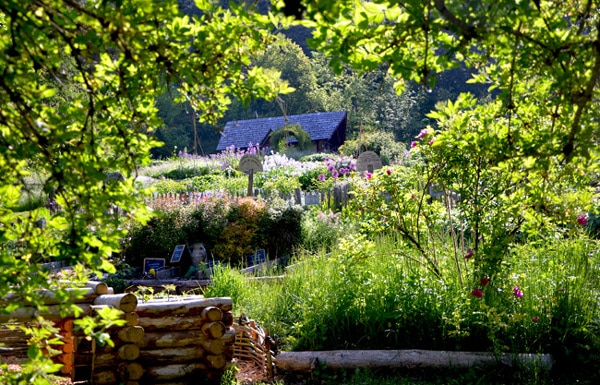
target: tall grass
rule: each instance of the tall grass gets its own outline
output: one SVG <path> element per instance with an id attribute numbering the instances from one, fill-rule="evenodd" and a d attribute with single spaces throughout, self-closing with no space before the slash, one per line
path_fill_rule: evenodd
<path id="1" fill-rule="evenodd" d="M 552 353 L 563 358 L 569 357 L 590 364 L 600 352 L 599 330 L 600 310 L 600 256 L 595 242 L 567 240 L 527 245 L 515 249 L 502 274 L 483 288 L 483 298 L 472 296 L 473 283 L 461 285 L 451 266 L 454 262 L 449 256 L 442 280 L 435 276 L 410 251 L 399 249 L 395 238 L 382 238 L 374 242 L 357 236 L 344 238 L 331 253 L 299 254 L 281 282 L 265 282 L 249 281 L 239 273 L 228 269 L 217 270 L 207 295 L 226 295 L 234 298 L 234 311 L 245 313 L 276 334 L 285 349 L 311 350 L 368 348 L 375 349 L 399 349 L 474 350 L 478 351 Z M 523 296 L 515 296 L 514 286 L 519 286 Z"/>

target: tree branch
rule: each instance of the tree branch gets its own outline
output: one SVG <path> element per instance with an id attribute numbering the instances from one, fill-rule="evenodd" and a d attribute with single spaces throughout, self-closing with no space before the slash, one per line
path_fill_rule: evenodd
<path id="1" fill-rule="evenodd" d="M 468 40 L 475 39 L 479 39 L 480 36 L 473 25 L 470 25 L 464 21 L 460 19 L 446 7 L 444 0 L 433 0 L 436 8 L 443 18 L 450 22 L 453 25 L 458 28 L 459 32 Z"/>

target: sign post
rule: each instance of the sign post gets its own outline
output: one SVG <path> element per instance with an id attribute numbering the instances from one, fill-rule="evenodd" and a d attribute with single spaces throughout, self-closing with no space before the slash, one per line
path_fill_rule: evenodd
<path id="1" fill-rule="evenodd" d="M 248 174 L 248 196 L 253 196 L 253 177 L 255 172 L 262 172 L 263 170 L 262 164 L 258 156 L 253 154 L 244 154 L 240 160 L 239 166 L 238 168 L 239 170 Z"/>

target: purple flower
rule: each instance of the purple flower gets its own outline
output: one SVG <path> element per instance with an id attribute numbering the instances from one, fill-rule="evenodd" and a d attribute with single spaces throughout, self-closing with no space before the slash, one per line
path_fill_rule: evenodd
<path id="1" fill-rule="evenodd" d="M 328 172 L 333 173 L 335 171 L 335 167 L 331 165 L 329 166 L 328 167 Z"/>
<path id="2" fill-rule="evenodd" d="M 386 171 L 387 175 L 391 175 L 392 172 L 391 169 L 387 169 Z"/>
<path id="3" fill-rule="evenodd" d="M 410 147 L 411 149 L 417 146 L 419 144 L 415 141 L 412 141 Z"/>
<path id="4" fill-rule="evenodd" d="M 339 174 L 341 175 L 345 175 L 349 173 L 351 171 L 347 168 L 343 168 L 343 167 L 339 169 Z"/>
<path id="5" fill-rule="evenodd" d="M 420 139 L 428 135 L 428 130 L 426 129 L 422 129 L 419 134 L 418 134 L 416 138 L 419 139 Z"/>
<path id="6" fill-rule="evenodd" d="M 466 259 L 468 259 L 472 257 L 473 255 L 473 250 L 469 248 L 467 251 L 466 255 L 463 257 Z"/>
<path id="7" fill-rule="evenodd" d="M 349 166 L 350 171 L 351 170 L 355 170 L 356 169 L 356 165 L 353 163 L 352 162 Z"/>
<path id="8" fill-rule="evenodd" d="M 519 286 L 515 286 L 513 289 L 513 293 L 515 297 L 520 298 L 524 297 L 523 296 L 523 292 L 520 290 Z"/>
<path id="9" fill-rule="evenodd" d="M 586 226 L 587 224 L 587 218 L 585 214 L 583 214 L 577 217 L 577 219 L 578 223 L 583 226 Z"/>
<path id="10" fill-rule="evenodd" d="M 480 283 L 482 286 L 486 286 L 488 285 L 490 281 L 488 277 L 484 277 L 480 279 Z"/>
<path id="11" fill-rule="evenodd" d="M 324 174 L 319 174 L 318 179 L 318 181 L 325 181 L 326 177 Z"/>
<path id="12" fill-rule="evenodd" d="M 483 296 L 483 291 L 479 288 L 471 291 L 471 295 L 472 295 L 477 298 L 482 298 Z"/>
<path id="13" fill-rule="evenodd" d="M 532 318 L 532 322 L 537 323 L 539 320 L 540 319 L 536 316 L 535 316 L 533 317 Z"/>
<path id="14" fill-rule="evenodd" d="M 336 179 L 336 177 L 337 179 L 339 175 L 337 171 L 334 170 L 332 173 L 332 178 Z"/>

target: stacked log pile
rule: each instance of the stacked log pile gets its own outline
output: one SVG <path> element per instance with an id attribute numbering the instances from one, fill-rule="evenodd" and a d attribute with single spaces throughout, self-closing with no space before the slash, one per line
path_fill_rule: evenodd
<path id="1" fill-rule="evenodd" d="M 124 311 L 127 319 L 135 319 L 129 322 L 137 322 L 137 315 L 133 312 L 137 305 L 137 297 L 132 294 L 113 294 L 112 288 L 101 282 L 90 281 L 85 283 L 85 287 L 66 290 L 69 298 L 58 297 L 52 290 L 43 290 L 39 293 L 46 308 L 43 311 L 34 306 L 24 306 L 9 314 L 0 314 L 0 323 L 5 324 L 9 322 L 15 327 L 22 323 L 35 327 L 41 319 L 53 321 L 57 331 L 54 336 L 60 343 L 47 345 L 44 351 L 52 357 L 53 362 L 63 364 L 59 372 L 75 381 L 78 376 L 75 369 L 83 369 L 81 373 L 93 373 L 93 369 L 94 361 L 87 358 L 92 350 L 90 341 L 87 351 L 84 342 L 82 350 L 79 346 L 79 341 L 86 341 L 85 336 L 77 334 L 74 322 L 77 318 L 94 315 L 101 308 L 107 306 L 116 308 Z M 27 345 L 27 336 L 23 333 L 17 332 L 12 335 L 16 338 L 2 340 L 5 346 L 3 351 L 12 354 L 23 350 Z M 13 301 L 27 302 L 17 294 L 10 294 L 0 299 L 0 306 Z M 66 311 L 64 307 L 58 304 L 66 301 L 74 303 L 75 310 Z M 113 330 L 114 335 L 127 334 L 128 326 Z M 131 349 L 123 348 L 128 352 L 126 357 L 131 357 Z M 139 328 L 142 334 L 139 339 L 143 339 L 143 329 Z M 119 381 L 124 377 L 120 376 Z"/>
<path id="2" fill-rule="evenodd" d="M 227 364 L 231 361 L 235 336 L 233 327 L 232 302 L 231 298 L 205 298 L 201 296 L 194 296 L 170 302 L 162 301 L 152 301 L 138 305 L 136 312 L 139 317 L 139 325 L 146 331 L 143 340 L 140 344 L 140 355 L 138 361 L 143 365 L 145 372 L 139 383 L 144 384 L 200 383 L 219 382 Z"/>
<path id="3" fill-rule="evenodd" d="M 26 358 L 28 347 L 27 341 L 28 337 L 19 327 L 19 323 L 5 323 L 0 324 L 0 357 L 5 356 L 20 358 Z"/>
<path id="4" fill-rule="evenodd" d="M 80 381 L 90 380 L 95 384 L 100 385 L 122 383 L 129 385 L 137 385 L 144 372 L 142 365 L 136 361 L 139 357 L 139 345 L 144 337 L 144 329 L 139 326 L 138 317 L 134 311 L 137 306 L 137 297 L 130 293 L 99 296 L 94 302 L 93 312 L 107 306 L 121 310 L 123 314 L 124 325 L 110 328 L 108 332 L 114 346 L 107 345 L 101 346 L 93 339 L 85 336 L 78 336 L 77 351 L 75 355 L 75 368 L 74 381 Z"/>

